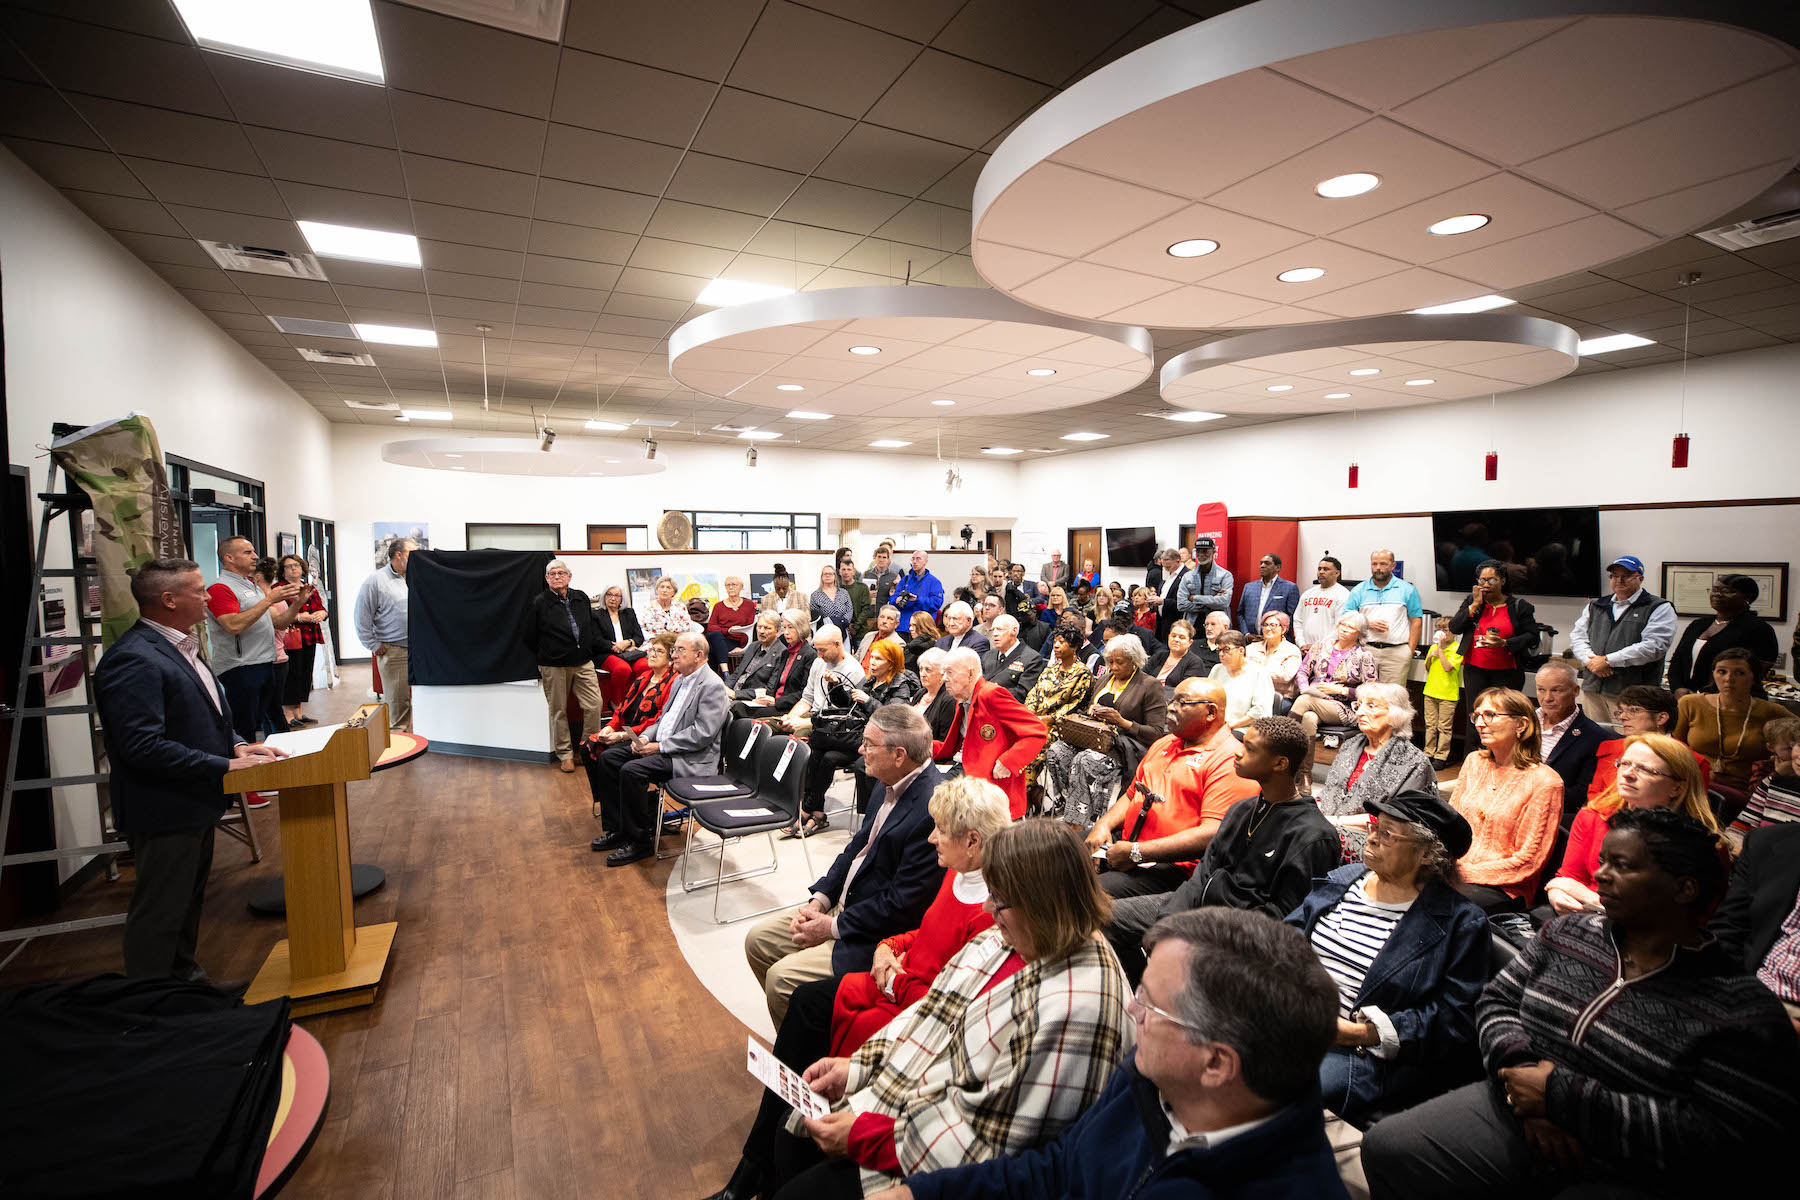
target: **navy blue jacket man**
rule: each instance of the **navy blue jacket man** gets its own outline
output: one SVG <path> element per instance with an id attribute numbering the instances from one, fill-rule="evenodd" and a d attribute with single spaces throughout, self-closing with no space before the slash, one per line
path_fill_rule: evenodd
<path id="1" fill-rule="evenodd" d="M 231 709 L 222 683 L 199 654 L 199 640 L 193 631 L 205 611 L 206 593 L 198 567 L 189 559 L 154 559 L 137 570 L 132 585 L 142 618 L 105 651 L 95 674 L 95 690 L 110 767 L 110 794 L 116 828 L 128 839 L 135 859 L 136 882 L 123 934 L 126 975 L 205 981 L 194 955 L 216 824 L 230 801 L 221 784 L 228 770 L 271 760 L 278 752 L 245 745 L 233 729 Z"/>
<path id="2" fill-rule="evenodd" d="M 929 799 L 944 776 L 929 763 L 904 788 L 853 878 L 849 872 L 868 844 L 886 794 L 886 785 L 878 785 L 870 800 L 865 819 L 839 856 L 810 890 L 811 894 L 843 898 L 835 918 L 837 937 L 831 963 L 837 975 L 871 968 L 876 945 L 887 937 L 916 928 L 944 880 L 943 868 L 938 865 L 936 850 L 927 840 L 934 824 L 928 810 Z"/>

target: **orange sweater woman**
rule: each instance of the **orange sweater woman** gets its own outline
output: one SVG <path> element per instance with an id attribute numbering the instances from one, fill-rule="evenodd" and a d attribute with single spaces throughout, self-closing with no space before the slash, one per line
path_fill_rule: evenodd
<path id="1" fill-rule="evenodd" d="M 1535 707 L 1527 697 L 1511 689 L 1493 688 L 1477 696 L 1471 715 L 1484 748 L 1463 760 L 1452 805 L 1472 826 L 1472 847 L 1458 862 L 1466 895 L 1492 910 L 1500 892 L 1520 905 L 1529 903 L 1552 851 L 1562 810 L 1562 781 L 1555 771 L 1538 760 L 1540 740 Z"/>

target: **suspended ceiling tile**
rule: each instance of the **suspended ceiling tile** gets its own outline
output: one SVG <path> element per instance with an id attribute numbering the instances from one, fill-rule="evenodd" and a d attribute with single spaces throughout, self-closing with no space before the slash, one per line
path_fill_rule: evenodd
<path id="1" fill-rule="evenodd" d="M 904 4 L 894 4 L 887 0 L 813 0 L 810 6 L 921 44 L 929 43 L 968 0 L 910 0 Z"/>
<path id="2" fill-rule="evenodd" d="M 681 157 L 679 168 L 667 182 L 666 196 L 675 199 L 769 217 L 792 196 L 804 177 L 794 173 L 699 153 L 691 152 Z"/>
<path id="3" fill-rule="evenodd" d="M 405 198 L 294 182 L 281 181 L 276 185 L 293 219 L 332 223 L 385 231 L 415 233 L 412 207 Z"/>
<path id="4" fill-rule="evenodd" d="M 731 71 L 730 83 L 735 87 L 848 116 L 861 116 L 886 91 L 918 52 L 918 47 L 905 40 L 782 0 L 772 0 L 763 11 Z"/>
<path id="5" fill-rule="evenodd" d="M 1374 111 L 1391 109 L 1426 94 L 1520 48 L 1572 24 L 1569 18 L 1512 22 L 1422 33 L 1409 38 L 1409 52 L 1403 55 L 1390 55 L 1380 39 L 1342 48 L 1329 56 L 1311 55 L 1274 65 L 1277 71 Z"/>
<path id="6" fill-rule="evenodd" d="M 160 201 L 172 205 L 207 206 L 255 216 L 282 218 L 289 215 L 287 207 L 277 189 L 265 176 L 218 171 L 146 159 L 125 159 L 126 163 Z"/>
<path id="7" fill-rule="evenodd" d="M 782 218 L 796 222 L 851 232 L 869 233 L 905 207 L 906 199 L 886 193 L 834 182 L 814 177 L 804 182 L 778 212 Z"/>
<path id="8" fill-rule="evenodd" d="M 333 139 L 386 146 L 394 144 L 387 89 L 366 83 L 213 52 L 203 52 L 204 66 L 216 78 L 229 100 L 230 112 L 246 125 L 268 127 Z"/>
<path id="9" fill-rule="evenodd" d="M 71 103 L 116 153 L 236 172 L 260 173 L 261 164 L 237 122 L 103 98 L 71 95 Z"/>
<path id="10" fill-rule="evenodd" d="M 552 118 L 558 122 L 680 147 L 690 142 L 716 90 L 714 85 L 685 76 L 578 51 L 565 50 L 557 79 Z"/>
<path id="11" fill-rule="evenodd" d="M 364 287 L 423 294 L 424 286 L 423 276 L 420 268 L 361 262 L 345 259 L 330 259 L 325 264 L 327 276 L 332 282 L 345 286 Z"/>
<path id="12" fill-rule="evenodd" d="M 398 154 L 388 148 L 251 126 L 246 132 L 269 172 L 277 179 L 398 196 L 406 195 L 406 185 Z"/>
<path id="13" fill-rule="evenodd" d="M 868 121 L 955 145 L 978 148 L 1049 95 L 1050 88 L 935 50 L 928 50 L 919 56 L 867 114 Z"/>
<path id="14" fill-rule="evenodd" d="M 670 146 L 551 122 L 543 145 L 543 175 L 593 185 L 604 185 L 649 195 L 659 195 L 668 184 L 678 162 L 685 161 L 680 151 Z"/>
<path id="15" fill-rule="evenodd" d="M 1108 46 L 1159 7 L 1153 0 L 1115 0 L 1106 4 L 1094 4 L 1086 0 L 975 0 L 963 7 L 932 43 L 938 48 L 1049 85 L 1060 85 L 1094 56 L 1096 46 Z"/>
<path id="16" fill-rule="evenodd" d="M 50 87 L 21 81 L 0 79 L 0 137 L 23 138 L 95 150 L 105 150 L 105 145 L 78 113 Z"/>
<path id="17" fill-rule="evenodd" d="M 816 170 L 823 178 L 913 197 L 931 186 L 968 156 L 963 148 L 868 124 L 858 124 Z"/>
<path id="18" fill-rule="evenodd" d="M 533 253 L 603 262 L 622 263 L 628 256 L 636 240 L 635 235 L 615 231 L 595 229 L 534 219 L 530 228 L 529 250 Z"/>
<path id="19" fill-rule="evenodd" d="M 546 123 L 531 117 L 392 88 L 386 89 L 400 146 L 410 153 L 464 161 L 515 171 L 536 172 Z"/>
<path id="20" fill-rule="evenodd" d="M 609 290 L 614 286 L 622 268 L 615 264 L 586 262 L 581 260 L 532 255 L 528 255 L 525 262 L 524 279 L 529 282 L 544 283 L 591 289 Z"/>
<path id="21" fill-rule="evenodd" d="M 199 53 L 193 46 L 14 10 L 5 15 L 5 30 L 32 64 L 61 89 L 220 118 L 231 117 L 225 100 L 200 62 Z"/>
<path id="22" fill-rule="evenodd" d="M 168 210 L 180 224 L 185 233 L 193 238 L 247 245 L 255 245 L 297 249 L 304 247 L 304 239 L 292 220 L 226 212 L 200 207 L 171 205 Z"/>
<path id="23" fill-rule="evenodd" d="M 764 225 L 763 219 L 739 213 L 664 199 L 657 205 L 655 213 L 643 231 L 646 235 L 733 250 L 741 250 Z"/>
<path id="24" fill-rule="evenodd" d="M 855 123 L 842 116 L 727 87 L 720 91 L 691 146 L 694 150 L 791 171 L 810 172 Z"/>
<path id="25" fill-rule="evenodd" d="M 566 45 L 689 75 L 718 81 L 728 71 L 757 18 L 758 7 L 735 0 L 659 0 L 654 4 L 633 3 L 628 0 L 590 0 L 573 4 L 567 18 L 563 40 Z"/>
<path id="26" fill-rule="evenodd" d="M 454 203 L 464 207 L 519 216 L 531 216 L 538 182 L 534 175 L 410 153 L 402 155 L 409 195 L 429 202 Z"/>
<path id="27" fill-rule="evenodd" d="M 551 179 L 541 179 L 537 191 L 535 214 L 537 218 L 571 224 L 584 225 L 635 234 L 643 232 L 656 206 L 656 200 L 639 194 Z"/>
<path id="28" fill-rule="evenodd" d="M 549 115 L 552 81 L 556 78 L 558 46 L 539 40 L 390 3 L 377 3 L 374 7 L 388 86 L 540 118 Z"/>
<path id="29" fill-rule="evenodd" d="M 127 166 L 110 152 L 7 137 L 4 142 L 16 155 L 50 183 L 61 188 L 126 197 L 147 198 L 151 194 Z"/>
<path id="30" fill-rule="evenodd" d="M 523 250 L 531 222 L 519 217 L 416 201 L 411 205 L 414 221 L 414 231 L 418 237 L 507 250 Z"/>
<path id="31" fill-rule="evenodd" d="M 1489 248 L 1443 258 L 1432 264 L 1439 270 L 1467 278 L 1498 291 L 1543 278 L 1578 258 L 1601 262 L 1624 256 L 1655 242 L 1654 236 L 1605 214 L 1594 215 L 1497 244 Z"/>

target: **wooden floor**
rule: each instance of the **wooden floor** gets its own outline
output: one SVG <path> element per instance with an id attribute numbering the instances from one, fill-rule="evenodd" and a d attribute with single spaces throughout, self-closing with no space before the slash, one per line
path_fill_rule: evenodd
<path id="1" fill-rule="evenodd" d="M 353 859 L 385 868 L 386 886 L 356 904 L 357 923 L 400 922 L 386 986 L 376 1006 L 305 1019 L 331 1059 L 332 1089 L 324 1129 L 284 1196 L 379 1198 L 700 1197 L 721 1187 L 735 1161 L 760 1091 L 743 1068 L 745 1031 L 694 978 L 671 937 L 663 897 L 669 862 L 608 871 L 586 845 L 595 832 L 585 777 L 546 767 L 431 754 L 351 787 Z M 253 916 L 243 905 L 247 887 L 281 870 L 276 808 L 253 813 L 266 855 L 259 865 L 237 841 L 219 837 L 198 958 L 215 979 L 248 979 L 285 930 L 280 920 Z M 0 974 L 0 991 L 43 979 L 76 978 L 121 969 L 118 928 L 37 940 Z M 368 669 L 347 666 L 341 685 L 311 712 L 325 721 L 343 718 L 366 693 Z M 92 884 L 61 916 L 122 910 L 132 877 L 128 865 L 119 884 Z"/>

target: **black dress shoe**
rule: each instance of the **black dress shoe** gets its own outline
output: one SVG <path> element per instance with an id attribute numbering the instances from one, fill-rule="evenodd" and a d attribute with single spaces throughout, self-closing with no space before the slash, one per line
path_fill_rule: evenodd
<path id="1" fill-rule="evenodd" d="M 621 867 L 653 856 L 655 852 L 654 844 L 649 843 L 637 845 L 623 845 L 608 855 L 605 861 L 606 867 Z"/>
<path id="2" fill-rule="evenodd" d="M 615 833 L 608 833 L 592 840 L 590 844 L 590 849 L 595 852 L 604 852 L 617 849 L 626 844 L 622 835 Z"/>
<path id="3" fill-rule="evenodd" d="M 762 1171 L 745 1160 L 740 1159 L 730 1179 L 723 1189 L 706 1198 L 706 1200 L 752 1200 L 761 1193 Z"/>

